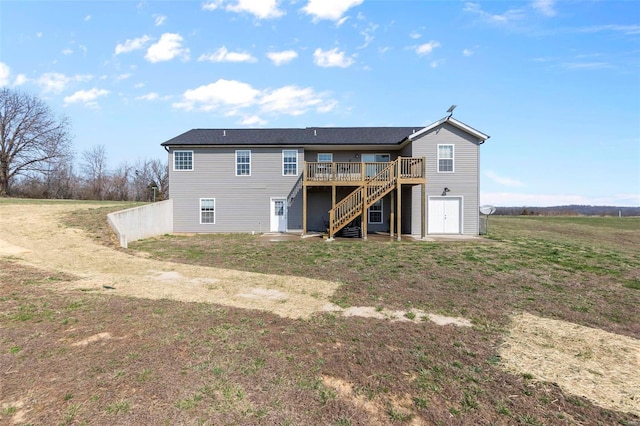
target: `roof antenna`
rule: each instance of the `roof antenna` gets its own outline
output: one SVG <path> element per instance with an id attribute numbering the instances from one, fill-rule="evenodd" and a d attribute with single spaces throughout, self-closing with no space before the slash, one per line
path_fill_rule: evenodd
<path id="1" fill-rule="evenodd" d="M 449 116 L 446 118 L 450 118 L 453 114 L 454 109 L 458 106 L 456 105 L 451 105 L 447 111 L 445 112 L 449 113 Z"/>

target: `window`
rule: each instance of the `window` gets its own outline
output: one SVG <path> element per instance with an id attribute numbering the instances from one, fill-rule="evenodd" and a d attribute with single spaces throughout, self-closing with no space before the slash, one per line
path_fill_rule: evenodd
<path id="1" fill-rule="evenodd" d="M 298 150 L 283 150 L 283 176 L 297 176 L 297 162 Z"/>
<path id="2" fill-rule="evenodd" d="M 454 145 L 438 145 L 438 172 L 454 172 Z"/>
<path id="3" fill-rule="evenodd" d="M 285 205 L 285 201 L 283 200 L 274 200 L 274 215 L 278 217 L 284 216 Z"/>
<path id="4" fill-rule="evenodd" d="M 383 224 L 383 209 L 382 200 L 379 200 L 373 204 L 368 210 L 368 220 L 370 224 Z"/>
<path id="5" fill-rule="evenodd" d="M 251 150 L 236 150 L 236 176 L 251 176 Z"/>
<path id="6" fill-rule="evenodd" d="M 200 198 L 200 224 L 215 224 L 215 198 Z"/>
<path id="7" fill-rule="evenodd" d="M 362 154 L 362 162 L 367 163 L 373 163 L 365 165 L 365 177 L 368 178 L 375 176 L 382 170 L 387 166 L 379 163 L 386 163 L 390 162 L 390 154 Z"/>
<path id="8" fill-rule="evenodd" d="M 183 170 L 193 170 L 193 151 L 174 151 L 173 155 L 174 163 L 174 171 Z"/>
<path id="9" fill-rule="evenodd" d="M 320 162 L 333 162 L 333 157 L 332 153 L 318 153 L 317 156 L 317 161 Z"/>

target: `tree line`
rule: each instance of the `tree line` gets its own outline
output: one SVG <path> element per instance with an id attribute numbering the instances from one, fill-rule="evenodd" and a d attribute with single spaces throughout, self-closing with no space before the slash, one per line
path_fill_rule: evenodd
<path id="1" fill-rule="evenodd" d="M 139 159 L 134 163 L 123 162 L 113 169 L 109 169 L 107 151 L 104 145 L 97 145 L 80 153 L 78 170 L 74 165 L 76 158 L 71 140 L 69 120 L 65 117 L 56 117 L 48 106 L 38 97 L 4 88 L 0 92 L 0 196 L 59 199 L 108 200 L 137 201 L 158 201 L 168 197 L 168 168 L 166 163 L 157 159 Z"/>

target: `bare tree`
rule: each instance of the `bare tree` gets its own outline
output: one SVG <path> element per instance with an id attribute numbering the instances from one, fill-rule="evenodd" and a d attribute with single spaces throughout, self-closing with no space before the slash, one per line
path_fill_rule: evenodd
<path id="1" fill-rule="evenodd" d="M 106 149 L 104 145 L 97 145 L 87 150 L 82 153 L 82 168 L 85 180 L 90 188 L 90 194 L 89 198 L 100 200 L 104 200 L 106 186 L 108 178 L 107 159 Z"/>
<path id="2" fill-rule="evenodd" d="M 66 117 L 56 118 L 47 105 L 42 102 L 39 98 L 10 90 L 5 88 L 0 91 L 0 196 L 10 194 L 11 182 L 17 176 L 44 172 L 49 160 L 60 158 L 68 154 L 70 150 L 69 124 Z"/>

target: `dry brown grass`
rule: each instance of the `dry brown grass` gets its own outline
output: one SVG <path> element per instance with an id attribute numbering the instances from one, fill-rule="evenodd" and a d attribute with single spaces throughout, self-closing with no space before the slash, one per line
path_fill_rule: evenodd
<path id="1" fill-rule="evenodd" d="M 330 300 L 343 309 L 370 306 L 383 317 L 348 317 L 324 311 L 298 319 L 268 312 L 268 306 L 282 304 L 282 287 L 249 287 L 247 300 L 265 300 L 261 309 L 166 299 L 133 298 L 115 291 L 83 289 L 81 282 L 113 270 L 114 287 L 135 287 L 138 274 L 128 285 L 113 263 L 110 270 L 90 270 L 93 276 L 75 276 L 64 263 L 37 263 L 32 252 L 16 252 L 0 259 L 0 375 L 0 422 L 20 424 L 373 424 L 638 424 L 638 417 L 628 410 L 599 407 L 593 400 L 574 395 L 563 383 L 538 377 L 535 363 L 512 373 L 503 369 L 510 358 L 499 348 L 523 313 L 591 327 L 579 345 L 587 344 L 603 330 L 633 339 L 640 338 L 637 285 L 640 254 L 637 245 L 640 221 L 617 228 L 592 222 L 571 225 L 572 233 L 564 234 L 567 222 L 524 222 L 507 218 L 492 221 L 493 241 L 473 243 L 373 244 L 356 241 L 334 244 L 310 242 L 272 243 L 245 236 L 165 237 L 137 245 L 146 255 L 94 245 L 86 247 L 113 262 L 119 255 L 149 261 L 158 258 L 274 276 L 283 274 L 340 284 Z M 471 319 L 473 326 L 439 325 L 431 321 L 414 321 L 421 312 Z M 100 235 L 94 220 L 78 212 L 72 219 Z M 175 269 L 156 271 L 159 275 L 180 271 L 185 287 L 196 283 L 175 264 Z M 49 231 L 62 235 L 86 234 L 58 225 Z M 556 333 L 545 341 L 560 348 L 568 339 Z M 573 358 L 594 361 L 598 351 Z M 611 364 L 623 372 L 622 360 L 611 358 Z M 603 233 L 619 235 L 618 246 Z M 172 280 L 160 279 L 157 287 L 170 286 Z M 18 231 L 3 229 L 1 240 Z M 390 321 L 404 311 L 403 321 Z"/>

